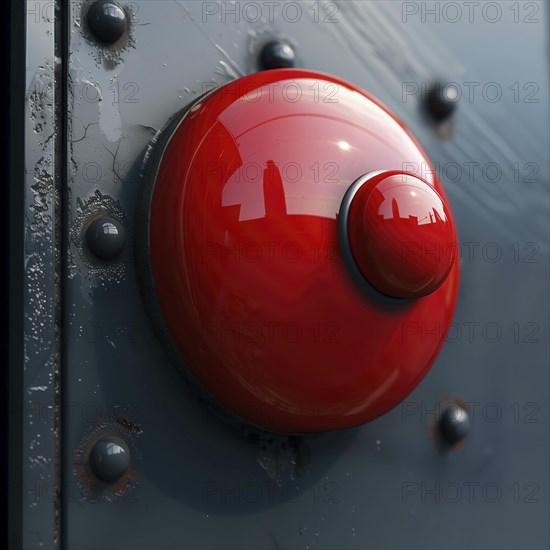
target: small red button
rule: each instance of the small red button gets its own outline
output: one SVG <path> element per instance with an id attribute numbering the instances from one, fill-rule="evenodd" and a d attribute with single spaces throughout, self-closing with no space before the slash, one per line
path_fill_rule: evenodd
<path id="1" fill-rule="evenodd" d="M 455 259 L 456 239 L 450 211 L 441 196 L 425 181 L 413 175 L 402 172 L 391 171 L 378 173 L 367 179 L 357 190 L 350 205 L 348 221 L 348 234 L 352 255 L 360 271 L 372 286 L 382 293 L 391 297 L 409 299 L 425 296 L 433 292 L 445 281 Z"/>

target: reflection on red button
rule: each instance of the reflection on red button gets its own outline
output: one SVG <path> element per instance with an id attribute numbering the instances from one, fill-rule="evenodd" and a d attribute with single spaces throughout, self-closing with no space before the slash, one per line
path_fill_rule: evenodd
<path id="1" fill-rule="evenodd" d="M 409 299 L 425 296 L 435 291 L 445 280 L 455 260 L 456 238 L 450 211 L 442 198 L 433 187 L 423 180 L 411 174 L 393 171 L 378 173 L 364 181 L 354 194 L 349 210 L 347 227 L 350 246 L 353 257 L 361 273 L 374 288 L 389 297 Z"/>

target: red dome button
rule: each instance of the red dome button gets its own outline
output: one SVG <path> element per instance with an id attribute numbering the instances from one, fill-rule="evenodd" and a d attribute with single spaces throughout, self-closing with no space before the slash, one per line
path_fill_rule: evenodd
<path id="1" fill-rule="evenodd" d="M 174 118 L 147 155 L 143 199 L 138 209 L 136 245 L 137 272 L 150 316 L 180 370 L 218 404 L 246 422 L 275 432 L 312 433 L 351 427 L 376 418 L 401 402 L 427 373 L 442 346 L 453 315 L 458 289 L 458 262 L 434 259 L 429 251 L 454 240 L 454 231 L 443 188 L 432 171 L 425 181 L 398 172 L 405 164 L 432 167 L 424 152 L 407 128 L 374 98 L 348 82 L 322 73 L 292 69 L 275 69 L 244 77 L 204 96 Z M 349 237 L 347 257 L 342 245 L 342 206 L 355 190 L 347 209 Z M 361 174 L 370 174 L 363 186 L 353 186 Z M 403 298 L 426 296 L 415 300 L 389 300 L 380 294 Z M 391 170 L 379 178 L 371 173 Z M 410 255 L 400 256 L 405 244 Z"/>
<path id="2" fill-rule="evenodd" d="M 442 198 L 435 189 L 423 180 L 411 174 L 396 171 L 377 173 L 359 182 L 350 190 L 353 195 L 349 209 L 347 224 L 348 237 L 353 258 L 362 274 L 373 287 L 387 296 L 407 299 L 423 297 L 433 292 L 446 280 L 455 258 L 456 239 L 450 211 Z"/>

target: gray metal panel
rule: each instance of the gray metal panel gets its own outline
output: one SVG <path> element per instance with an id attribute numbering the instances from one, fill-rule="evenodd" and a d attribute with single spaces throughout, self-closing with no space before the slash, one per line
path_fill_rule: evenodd
<path id="1" fill-rule="evenodd" d="M 56 117 L 56 102 L 58 98 L 54 77 L 57 65 L 55 41 L 56 14 L 54 4 L 45 0 L 29 0 L 26 5 L 27 47 L 26 53 L 25 170 L 25 210 L 21 218 L 25 226 L 24 259 L 24 335 L 23 394 L 20 399 L 23 410 L 23 509 L 22 544 L 25 549 L 57 547 L 59 534 L 59 457 L 57 452 L 60 434 L 59 417 L 59 297 L 58 292 L 60 263 L 56 246 L 59 235 L 59 209 L 58 148 L 60 136 L 59 121 Z"/>
<path id="2" fill-rule="evenodd" d="M 114 58 L 82 33 L 81 3 L 71 3 L 70 89 L 69 100 L 68 276 L 64 281 L 65 343 L 65 449 L 64 546 L 71 549 L 228 548 L 547 548 L 549 544 L 548 303 L 548 50 L 543 3 L 533 3 L 538 14 L 519 5 L 519 22 L 509 4 L 500 2 L 501 18 L 491 24 L 492 13 L 478 11 L 471 23 L 465 11 L 457 23 L 423 13 L 423 2 L 302 2 L 298 18 L 280 3 L 272 11 L 263 2 L 264 20 L 253 24 L 245 3 L 162 1 L 129 2 L 135 13 L 132 42 Z M 143 311 L 134 273 L 131 243 L 120 262 L 109 267 L 98 265 L 81 249 L 81 231 L 89 214 L 111 210 L 126 221 L 131 241 L 134 207 L 140 185 L 139 168 L 145 146 L 173 113 L 211 86 L 254 71 L 257 46 L 274 34 L 284 36 L 295 44 L 300 66 L 325 71 L 348 79 L 382 99 L 415 133 L 439 169 L 455 215 L 463 253 L 461 296 L 449 340 L 429 375 L 401 407 L 357 430 L 300 440 L 300 447 L 286 438 L 251 440 L 228 428 L 194 399 L 168 360 Z M 125 496 L 88 497 L 72 464 L 84 440 L 104 430 L 122 430 L 116 418 L 123 416 L 140 425 L 142 433 L 128 434 L 139 456 L 135 479 Z M 446 141 L 421 115 L 418 92 L 402 95 L 439 76 L 458 83 L 463 93 L 455 120 L 454 137 Z M 432 443 L 433 408 L 447 396 L 470 402 L 474 416 L 472 434 L 459 451 L 441 455 Z M 494 103 L 486 85 L 493 81 L 502 89 L 502 98 Z M 425 326 L 403 338 L 434 338 Z M 240 21 L 223 11 L 224 6 L 236 8 Z M 473 98 L 465 97 L 475 81 Z M 503 174 L 492 182 L 498 167 Z"/>

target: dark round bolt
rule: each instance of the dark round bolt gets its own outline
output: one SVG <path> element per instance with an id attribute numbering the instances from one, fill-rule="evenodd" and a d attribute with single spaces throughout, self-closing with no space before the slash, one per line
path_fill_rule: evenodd
<path id="1" fill-rule="evenodd" d="M 121 223 L 110 217 L 103 216 L 94 220 L 89 226 L 86 233 L 86 237 L 87 243 L 92 252 L 98 257 L 104 260 L 112 260 L 119 256 L 125 245 L 125 230 Z"/>
<path id="2" fill-rule="evenodd" d="M 117 480 L 125 473 L 129 466 L 130 462 L 130 451 L 125 441 L 118 437 L 113 436 L 97 441 L 91 452 L 89 462 L 94 475 L 106 483 L 111 483 Z"/>
<path id="3" fill-rule="evenodd" d="M 445 409 L 439 421 L 439 431 L 444 442 L 450 445 L 454 445 L 466 436 L 470 428 L 470 419 L 467 411 L 461 407 L 455 404 L 450 404 Z"/>
<path id="4" fill-rule="evenodd" d="M 437 122 L 442 122 L 453 114 L 456 108 L 459 97 L 459 91 L 456 86 L 453 84 L 444 85 L 440 83 L 436 83 L 427 91 L 425 99 L 425 107 L 430 116 Z"/>
<path id="5" fill-rule="evenodd" d="M 108 0 L 97 0 L 89 9 L 86 17 L 88 25 L 91 31 L 97 39 L 104 43 L 111 44 L 119 40 L 125 34 L 127 27 L 127 18 L 124 10 L 115 3 Z"/>
<path id="6" fill-rule="evenodd" d="M 261 68 L 264 69 L 289 68 L 294 67 L 295 61 L 295 54 L 293 48 L 286 42 L 280 40 L 276 40 L 266 44 L 261 50 L 259 59 Z"/>

